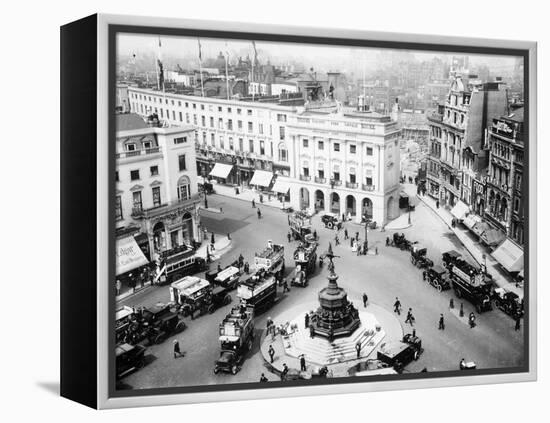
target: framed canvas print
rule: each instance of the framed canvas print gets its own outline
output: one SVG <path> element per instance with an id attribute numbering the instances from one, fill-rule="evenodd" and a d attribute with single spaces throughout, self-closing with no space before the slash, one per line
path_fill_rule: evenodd
<path id="1" fill-rule="evenodd" d="M 523 381 L 536 379 L 536 276 L 535 271 L 536 205 L 536 44 L 532 42 L 476 39 L 124 16 L 94 15 L 61 27 L 62 170 L 61 395 L 92 407 L 103 408 Z"/>

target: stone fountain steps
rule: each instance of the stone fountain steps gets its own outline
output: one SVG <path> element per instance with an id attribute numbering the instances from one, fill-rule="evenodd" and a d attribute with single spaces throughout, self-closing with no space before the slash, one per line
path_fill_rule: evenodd
<path id="1" fill-rule="evenodd" d="M 361 345 L 361 357 L 367 357 L 374 349 L 385 337 L 385 333 L 382 329 L 378 332 L 373 329 L 377 324 L 376 320 L 367 315 L 362 317 L 362 324 L 350 337 L 344 338 L 337 338 L 331 345 L 326 338 L 317 336 L 311 339 L 308 329 L 298 327 L 296 331 L 290 335 L 283 338 L 286 354 L 296 357 L 302 354 L 306 356 L 306 361 L 318 364 L 328 364 L 357 359 L 356 345 L 359 341 Z"/>

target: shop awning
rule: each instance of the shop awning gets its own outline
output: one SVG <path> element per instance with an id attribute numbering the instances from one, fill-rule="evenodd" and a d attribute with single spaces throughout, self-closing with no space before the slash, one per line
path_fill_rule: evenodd
<path id="1" fill-rule="evenodd" d="M 214 167 L 209 174 L 209 176 L 223 178 L 227 178 L 233 167 L 233 165 L 220 163 L 216 163 Z"/>
<path id="2" fill-rule="evenodd" d="M 468 206 L 464 203 L 462 201 L 458 201 L 454 207 L 452 208 L 451 213 L 454 217 L 460 220 L 462 220 L 469 211 L 469 206 Z"/>
<path id="3" fill-rule="evenodd" d="M 522 270 L 524 265 L 523 252 L 522 248 L 509 239 L 505 239 L 495 250 L 491 255 L 509 272 L 518 272 Z"/>
<path id="4" fill-rule="evenodd" d="M 491 228 L 483 232 L 480 237 L 481 241 L 485 243 L 486 245 L 490 246 L 494 246 L 498 244 L 505 238 L 505 234 L 502 232 L 498 230 Z"/>
<path id="5" fill-rule="evenodd" d="M 269 187 L 270 184 L 273 177 L 273 173 L 271 172 L 259 170 L 255 170 L 254 174 L 249 184 L 252 185 L 257 185 L 265 187 Z"/>
<path id="6" fill-rule="evenodd" d="M 278 176 L 273 186 L 272 191 L 277 193 L 286 194 L 289 192 L 290 188 L 290 181 L 287 179 L 279 177 Z"/>
<path id="7" fill-rule="evenodd" d="M 463 224 L 468 228 L 472 231 L 473 229 L 476 224 L 481 222 L 481 217 L 473 213 L 471 213 L 463 219 Z"/>
<path id="8" fill-rule="evenodd" d="M 120 275 L 135 269 L 141 266 L 148 264 L 148 261 L 133 236 L 130 236 L 116 241 L 116 275 Z"/>
<path id="9" fill-rule="evenodd" d="M 485 231 L 490 229 L 490 227 L 486 222 L 482 222 L 482 221 L 474 224 L 473 228 L 472 226 L 472 231 L 477 235 L 480 237 Z"/>

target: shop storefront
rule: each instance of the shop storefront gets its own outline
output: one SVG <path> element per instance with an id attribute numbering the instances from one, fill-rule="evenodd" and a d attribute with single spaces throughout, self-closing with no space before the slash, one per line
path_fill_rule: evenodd
<path id="1" fill-rule="evenodd" d="M 512 273 L 519 272 L 523 271 L 524 267 L 524 258 L 523 249 L 518 245 L 508 238 L 499 245 L 491 255 L 492 255 L 507 272 Z"/>
<path id="2" fill-rule="evenodd" d="M 137 288 L 144 286 L 147 281 L 148 270 L 149 266 L 149 261 L 146 257 L 143 250 L 139 246 L 134 236 L 127 236 L 116 241 L 116 296 L 121 295 L 129 291 L 133 291 Z"/>
<path id="3" fill-rule="evenodd" d="M 259 170 L 255 170 L 251 180 L 249 184 L 258 188 L 259 189 L 268 189 L 270 186 L 273 179 L 273 173 L 268 171 Z"/>
<path id="4" fill-rule="evenodd" d="M 469 212 L 470 210 L 468 205 L 467 205 L 463 202 L 459 200 L 450 211 L 451 215 L 460 221 L 464 220 L 464 219 Z"/>
<path id="5" fill-rule="evenodd" d="M 288 203 L 290 202 L 290 180 L 284 177 L 278 176 L 271 190 L 271 191 L 275 193 L 280 201 L 284 204 L 285 202 Z"/>
<path id="6" fill-rule="evenodd" d="M 232 176 L 233 165 L 229 164 L 221 163 L 216 163 L 208 175 L 210 178 L 214 178 L 218 183 L 223 184 L 231 184 L 231 185 L 235 183 L 233 175 Z"/>

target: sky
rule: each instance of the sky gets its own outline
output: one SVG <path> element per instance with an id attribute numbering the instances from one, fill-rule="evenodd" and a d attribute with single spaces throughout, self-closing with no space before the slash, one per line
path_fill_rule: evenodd
<path id="1" fill-rule="evenodd" d="M 452 53 L 423 52 L 406 50 L 332 46 L 308 44 L 256 41 L 259 62 L 264 63 L 270 58 L 272 64 L 276 65 L 291 61 L 301 62 L 308 70 L 312 65 L 323 71 L 357 71 L 362 68 L 373 69 L 379 64 L 382 51 L 386 57 L 399 51 L 405 58 L 408 51 L 418 60 L 429 60 L 438 55 L 443 61 L 449 61 Z M 181 57 L 181 65 L 185 68 L 189 61 L 198 62 L 198 38 L 164 35 L 160 37 L 162 47 L 160 51 L 161 57 L 178 61 Z M 135 54 L 137 58 L 159 54 L 159 36 L 138 34 L 119 34 L 117 38 L 118 57 L 130 56 Z M 213 39 L 209 38 L 201 38 L 201 45 L 203 61 L 208 58 L 214 58 L 221 52 L 228 53 L 230 62 L 236 61 L 239 56 L 245 57 L 254 55 L 253 47 L 251 41 Z M 514 63 L 514 57 L 478 55 L 470 55 L 470 65 L 486 64 L 495 72 L 512 68 Z"/>

